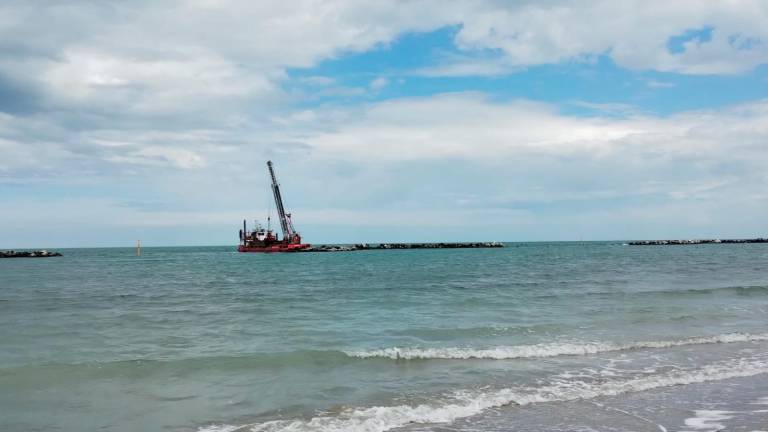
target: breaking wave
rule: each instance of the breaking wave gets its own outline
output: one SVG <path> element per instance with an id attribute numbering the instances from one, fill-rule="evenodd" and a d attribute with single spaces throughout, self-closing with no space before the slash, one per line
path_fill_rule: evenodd
<path id="1" fill-rule="evenodd" d="M 358 358 L 385 358 L 397 360 L 434 359 L 491 359 L 496 360 L 526 358 L 538 358 L 568 355 L 588 355 L 609 352 L 649 348 L 666 348 L 679 346 L 724 343 L 758 341 L 768 341 L 768 333 L 762 334 L 731 333 L 714 336 L 696 337 L 676 340 L 660 341 L 643 341 L 623 344 L 608 342 L 581 342 L 547 343 L 527 345 L 503 346 L 483 349 L 463 347 L 429 348 L 409 347 L 397 347 L 358 351 L 344 351 L 348 356 Z"/>
<path id="2" fill-rule="evenodd" d="M 551 384 L 539 387 L 517 387 L 494 390 L 457 392 L 442 401 L 431 404 L 364 407 L 351 407 L 335 415 L 320 415 L 307 420 L 279 420 L 239 426 L 227 425 L 218 425 L 201 428 L 199 432 L 289 432 L 335 431 L 380 432 L 415 423 L 449 423 L 459 419 L 478 414 L 487 409 L 511 405 L 522 406 L 537 403 L 590 399 L 603 396 L 612 396 L 664 387 L 751 376 L 768 373 L 768 360 L 764 357 L 752 357 L 715 363 L 696 369 L 676 370 L 662 374 L 639 376 L 631 379 L 613 380 L 576 381 L 562 378 L 554 380 Z"/>

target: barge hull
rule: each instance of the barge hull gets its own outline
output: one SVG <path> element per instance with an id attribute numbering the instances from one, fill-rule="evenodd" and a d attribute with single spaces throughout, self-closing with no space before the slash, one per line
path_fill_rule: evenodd
<path id="1" fill-rule="evenodd" d="M 238 252 L 253 253 L 270 253 L 293 252 L 298 252 L 303 251 L 310 248 L 312 246 L 309 244 L 279 244 L 275 245 L 272 245 L 260 247 L 258 246 L 250 246 L 238 245 Z"/>

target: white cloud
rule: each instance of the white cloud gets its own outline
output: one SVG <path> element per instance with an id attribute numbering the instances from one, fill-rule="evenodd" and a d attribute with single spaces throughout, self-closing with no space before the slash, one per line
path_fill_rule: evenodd
<path id="1" fill-rule="evenodd" d="M 429 77 L 455 77 L 478 76 L 488 76 L 492 77 L 506 75 L 520 68 L 511 65 L 503 59 L 489 59 L 455 58 L 434 66 L 422 68 L 411 72 L 413 75 Z"/>
<path id="2" fill-rule="evenodd" d="M 200 155 L 193 151 L 181 148 L 174 148 L 151 146 L 147 146 L 125 155 L 120 155 L 108 156 L 104 159 L 111 162 L 153 166 L 165 166 L 169 164 L 176 167 L 184 169 L 199 168 L 205 166 L 205 161 Z"/>
<path id="3" fill-rule="evenodd" d="M 256 96 L 276 91 L 283 79 L 285 67 L 310 67 L 321 60 L 391 42 L 405 32 L 431 31 L 451 24 L 460 26 L 454 42 L 463 50 L 491 50 L 503 54 L 497 58 L 457 57 L 419 72 L 430 76 L 495 75 L 523 66 L 591 58 L 605 53 L 624 67 L 697 74 L 741 73 L 768 61 L 768 4 L 759 0 L 724 1 L 667 1 L 515 2 L 484 1 L 447 3 L 431 0 L 403 2 L 325 1 L 304 0 L 297 2 L 227 0 L 169 4 L 138 2 L 117 4 L 9 2 L 0 7 L 0 48 L 8 53 L 0 62 L 0 71 L 30 79 L 40 76 L 55 96 L 80 100 L 88 96 L 136 103 L 149 110 L 187 102 L 193 94 L 199 99 Z M 671 37 L 708 26 L 713 29 L 711 41 L 687 41 L 682 53 L 671 53 L 666 46 Z"/>
<path id="4" fill-rule="evenodd" d="M 0 184 L 84 183 L 101 188 L 131 180 L 135 190 L 158 192 L 158 200 L 185 197 L 192 213 L 217 206 L 236 210 L 211 222 L 226 220 L 252 197 L 241 185 L 254 183 L 266 157 L 280 158 L 299 186 L 295 202 L 308 202 L 305 214 L 386 224 L 397 212 L 322 213 L 329 207 L 390 204 L 406 208 L 447 205 L 441 196 L 473 196 L 450 200 L 451 205 L 486 207 L 502 221 L 510 215 L 501 210 L 564 201 L 615 200 L 644 197 L 668 200 L 654 207 L 710 211 L 714 221 L 726 219 L 711 208 L 739 202 L 747 217 L 768 211 L 758 200 L 765 200 L 768 129 L 768 102 L 762 101 L 721 109 L 654 117 L 624 105 L 591 105 L 595 116 L 564 116 L 555 106 L 527 101 L 498 101 L 482 93 L 450 94 L 347 106 L 337 101 L 363 97 L 388 84 L 389 71 L 377 71 L 350 88 L 336 75 L 301 78 L 311 96 L 295 91 L 289 69 L 315 66 L 322 61 L 386 46 L 403 34 L 456 26 L 455 44 L 460 51 L 416 72 L 424 76 L 502 75 L 531 65 L 590 60 L 605 54 L 622 67 L 692 74 L 729 74 L 745 72 L 768 61 L 768 3 L 756 1 L 501 2 L 497 1 L 453 2 L 422 0 L 403 2 L 302 0 L 295 2 L 227 0 L 202 0 L 191 2 L 3 2 L 0 6 L 0 77 L 26 92 L 30 108 L 22 114 L 0 114 Z M 711 41 L 685 41 L 682 53 L 671 53 L 666 45 L 671 37 L 711 26 Z M 295 108 L 312 97 L 337 99 L 335 104 Z M 652 211 L 633 207 L 613 214 L 643 219 Z M 462 225 L 481 215 L 466 211 L 458 220 Z M 71 221 L 87 210 L 70 205 Z M 697 200 L 711 200 L 707 208 L 690 204 Z M 665 82 L 647 81 L 648 87 L 666 87 Z M 424 213 L 422 220 L 437 219 L 438 213 Z"/>
<path id="5" fill-rule="evenodd" d="M 675 84 L 670 82 L 661 81 L 652 79 L 646 80 L 646 85 L 650 88 L 670 88 L 675 87 Z"/>
<path id="6" fill-rule="evenodd" d="M 768 160 L 768 152 L 764 152 L 768 137 L 768 101 L 744 104 L 721 110 L 695 111 L 662 117 L 634 113 L 625 105 L 619 106 L 629 116 L 620 118 L 590 117 L 574 117 L 561 114 L 551 105 L 527 101 L 495 102 L 478 93 L 459 93 L 420 98 L 394 100 L 371 105 L 354 120 L 347 119 L 334 131 L 320 133 L 302 138 L 319 153 L 357 159 L 396 160 L 451 158 L 494 160 L 517 157 L 523 154 L 540 154 L 556 156 L 579 155 L 586 157 L 599 157 L 632 152 L 638 157 L 656 152 L 664 157 L 688 156 L 716 160 Z"/>
<path id="7" fill-rule="evenodd" d="M 456 93 L 418 98 L 406 98 L 349 107 L 329 107 L 295 111 L 265 121 L 247 121 L 238 127 L 196 128 L 181 130 L 114 128 L 86 129 L 61 140 L 61 131 L 40 126 L 39 119 L 5 116 L 0 121 L 0 143 L 5 153 L 0 167 L 6 174 L 27 172 L 27 176 L 50 175 L 77 167 L 82 172 L 104 172 L 146 166 L 203 170 L 213 176 L 217 170 L 249 173 L 248 165 L 276 151 L 309 156 L 319 165 L 330 161 L 344 161 L 356 164 L 391 164 L 443 160 L 470 161 L 483 164 L 496 164 L 528 158 L 570 159 L 573 167 L 588 166 L 596 161 L 607 161 L 641 169 L 667 163 L 703 167 L 729 164 L 751 170 L 742 174 L 755 176 L 768 161 L 768 100 L 742 104 L 722 109 L 685 112 L 665 117 L 645 114 L 626 105 L 580 104 L 596 110 L 593 116 L 571 116 L 560 113 L 556 106 L 523 100 L 495 101 L 481 93 Z M 27 145 L 33 132 L 39 134 L 34 147 Z M 621 115 L 604 117 L 605 110 Z"/>
<path id="8" fill-rule="evenodd" d="M 643 113 L 636 106 L 625 103 L 599 103 L 583 101 L 574 101 L 569 104 L 575 106 L 590 110 L 597 114 L 606 115 L 618 115 L 623 116 L 638 115 Z"/>
<path id="9" fill-rule="evenodd" d="M 330 77 L 322 76 L 310 76 L 306 77 L 300 77 L 299 82 L 314 86 L 327 86 L 331 85 L 335 83 L 335 79 Z"/>
<path id="10" fill-rule="evenodd" d="M 312 164 L 323 167 L 342 160 L 364 172 L 393 169 L 381 167 L 406 167 L 382 181 L 403 192 L 410 190 L 414 197 L 399 197 L 416 206 L 450 207 L 449 200 L 438 197 L 480 191 L 481 197 L 453 205 L 492 209 L 499 207 L 521 209 L 543 205 L 578 206 L 578 202 L 590 202 L 597 208 L 622 206 L 618 214 L 632 214 L 637 218 L 646 217 L 641 208 L 674 206 L 695 211 L 712 211 L 707 229 L 717 230 L 727 226 L 727 216 L 721 209 L 738 207 L 744 209 L 743 217 L 756 221 L 755 212 L 768 211 L 764 203 L 768 182 L 764 167 L 768 162 L 768 101 L 748 103 L 717 110 L 690 111 L 669 116 L 657 116 L 629 111 L 622 117 L 579 117 L 562 114 L 554 106 L 526 101 L 498 102 L 479 94 L 469 93 L 405 99 L 370 105 L 363 110 L 358 109 L 331 128 L 307 133 L 313 126 L 307 123 L 300 139 L 312 148 Z M 344 195 L 352 195 L 360 184 L 370 185 L 383 180 L 360 174 L 351 174 L 323 190 L 340 189 L 328 200 L 345 200 Z M 601 217 L 618 222 L 609 210 L 602 210 Z M 313 121 L 328 124 L 321 111 Z M 368 191 L 373 196 L 382 192 Z"/>
<path id="11" fill-rule="evenodd" d="M 369 88 L 373 91 L 378 91 L 385 87 L 389 84 L 389 80 L 387 78 L 383 77 L 378 77 L 374 79 L 369 83 Z"/>
<path id="12" fill-rule="evenodd" d="M 277 91 L 274 81 L 268 74 L 250 74 L 227 61 L 206 53 L 192 54 L 183 59 L 145 59 L 120 57 L 110 53 L 82 50 L 72 50 L 62 53 L 62 58 L 43 71 L 40 80 L 48 86 L 50 94 L 56 95 L 62 104 L 71 103 L 87 103 L 101 105 L 122 104 L 125 111 L 136 111 L 145 113 L 186 111 L 198 104 L 203 104 L 207 101 L 226 99 L 245 99 L 272 94 Z"/>
<path id="13" fill-rule="evenodd" d="M 46 153 L 29 152 L 11 140 L 0 141 L 4 156 L 0 169 L 17 169 L 44 175 L 59 165 L 94 170 L 107 163 L 110 177 L 101 177 L 106 184 L 128 182 L 140 195 L 139 201 L 163 201 L 161 208 L 123 208 L 118 198 L 52 200 L 34 197 L 5 202 L 0 223 L 18 233 L 31 221 L 20 222 L 19 215 L 44 207 L 56 213 L 61 226 L 73 230 L 94 218 L 93 232 L 120 231 L 126 237 L 167 242 L 192 243 L 205 241 L 188 239 L 182 231 L 210 230 L 212 243 L 227 243 L 235 231 L 226 229 L 244 217 L 263 217 L 269 197 L 263 159 L 276 158 L 287 201 L 300 229 L 312 241 L 440 240 L 458 227 L 475 226 L 479 220 L 487 223 L 473 230 L 470 239 L 559 239 L 576 238 L 608 238 L 686 236 L 757 236 L 768 206 L 768 179 L 764 168 L 768 162 L 768 100 L 715 110 L 693 111 L 664 117 L 635 113 L 620 117 L 578 117 L 562 114 L 554 106 L 526 101 L 496 101 L 478 93 L 461 93 L 374 103 L 360 107 L 328 107 L 302 111 L 286 118 L 287 124 L 252 125 L 246 130 L 145 131 L 134 136 L 120 130 L 91 131 L 76 136 L 87 152 L 46 142 Z M 327 233 L 342 226 L 346 237 L 338 238 Z M 234 144 L 244 135 L 254 137 L 253 142 Z M 62 187 L 74 179 L 56 177 Z M 3 124 L 18 124 L 20 119 L 5 118 Z M 159 167 L 178 168 L 175 174 Z M 137 169 L 140 175 L 119 171 Z"/>
<path id="14" fill-rule="evenodd" d="M 291 98 L 280 89 L 286 79 L 285 68 L 312 66 L 321 60 L 352 51 L 362 51 L 390 41 L 405 31 L 427 31 L 444 24 L 444 17 L 429 18 L 430 1 L 415 1 L 402 8 L 390 4 L 350 1 L 323 2 L 308 0 L 297 2 L 224 0 L 213 2 L 139 2 L 100 4 L 87 1 L 56 4 L 37 2 L 7 2 L 0 6 L 0 48 L 0 72 L 14 79 L 42 86 L 47 104 L 63 108 L 72 107 L 132 115 L 160 114 L 187 115 L 198 112 L 197 121 L 212 113 L 215 121 L 235 110 L 241 111 L 256 104 L 266 110 L 278 107 Z M 315 84 L 328 85 L 331 78 L 316 77 Z"/>
<path id="15" fill-rule="evenodd" d="M 587 59 L 594 55 L 608 54 L 618 65 L 634 69 L 649 69 L 690 74 L 731 74 L 744 72 L 768 61 L 768 28 L 764 24 L 768 19 L 768 4 L 759 0 L 725 1 L 621 1 L 600 0 L 589 2 L 554 2 L 521 4 L 513 6 L 503 3 L 489 3 L 487 8 L 468 14 L 462 21 L 463 25 L 456 38 L 457 45 L 465 49 L 486 49 L 499 50 L 512 65 L 531 65 L 553 63 L 574 59 Z M 670 52 L 667 45 L 671 37 L 706 27 L 713 28 L 710 41 L 692 41 L 683 44 L 684 50 L 680 53 Z"/>
<path id="16" fill-rule="evenodd" d="M 446 3 L 435 0 L 400 2 L 302 0 L 298 2 L 223 0 L 165 4 L 154 2 L 107 3 L 71 2 L 62 5 L 42 2 L 7 2 L 0 6 L 0 74 L 40 88 L 42 103 L 64 109 L 90 110 L 123 115 L 162 115 L 194 117 L 194 121 L 229 121 L 245 112 L 266 112 L 289 105 L 297 95 L 284 92 L 287 68 L 310 67 L 323 60 L 388 44 L 404 33 L 432 31 L 447 26 L 459 26 L 454 42 L 465 54 L 449 54 L 414 73 L 427 76 L 503 75 L 525 66 L 588 59 L 605 54 L 624 67 L 696 74 L 741 73 L 768 61 L 768 5 L 758 0 L 693 2 L 631 1 L 559 2 L 507 2 L 487 1 Z M 671 37 L 706 27 L 712 28 L 710 41 L 685 41 L 682 53 L 671 53 L 666 45 Z M 362 91 L 341 86 L 324 97 L 362 95 Z M 310 85 L 331 86 L 333 77 L 301 78 Z M 373 81 L 373 90 L 384 81 Z"/>

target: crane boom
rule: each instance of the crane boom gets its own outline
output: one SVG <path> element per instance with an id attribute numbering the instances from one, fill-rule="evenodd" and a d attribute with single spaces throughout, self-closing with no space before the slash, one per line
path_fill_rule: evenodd
<path id="1" fill-rule="evenodd" d="M 283 235 L 285 240 L 291 241 L 294 235 L 290 221 L 287 216 L 284 207 L 279 187 L 274 170 L 272 162 L 268 161 L 267 163 L 272 183 L 271 185 L 280 222 Z"/>

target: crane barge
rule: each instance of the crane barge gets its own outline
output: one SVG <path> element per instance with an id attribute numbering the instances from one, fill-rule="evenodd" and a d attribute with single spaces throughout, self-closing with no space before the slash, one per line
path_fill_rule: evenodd
<path id="1" fill-rule="evenodd" d="M 273 252 L 296 252 L 308 250 L 312 245 L 303 243 L 300 234 L 296 231 L 293 225 L 290 213 L 286 213 L 272 162 L 268 160 L 267 165 L 271 180 L 271 186 L 283 236 L 282 240 L 270 229 L 269 224 L 266 229 L 257 224 L 249 233 L 244 219 L 243 223 L 243 227 L 240 231 L 240 243 L 238 247 L 238 252 L 260 252 L 264 253 Z"/>
<path id="2" fill-rule="evenodd" d="M 245 219 L 242 228 L 239 232 L 240 238 L 240 243 L 237 248 L 238 252 L 259 252 L 263 253 L 282 252 L 336 252 L 378 250 L 427 249 L 480 248 L 497 248 L 504 247 L 503 243 L 496 242 L 448 243 L 381 243 L 376 245 L 360 244 L 347 246 L 339 245 L 327 245 L 313 246 L 302 242 L 301 236 L 294 228 L 290 213 L 286 213 L 272 162 L 268 160 L 267 164 L 271 182 L 271 186 L 283 236 L 281 240 L 271 228 L 271 218 L 268 216 L 268 224 L 266 229 L 256 222 L 254 229 L 249 231 Z"/>

